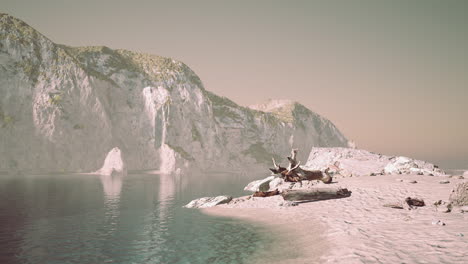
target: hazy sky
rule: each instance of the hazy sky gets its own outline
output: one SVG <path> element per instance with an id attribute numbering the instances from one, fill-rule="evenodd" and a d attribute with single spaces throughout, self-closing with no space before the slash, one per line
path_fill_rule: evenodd
<path id="1" fill-rule="evenodd" d="M 104 1 L 0 0 L 0 10 L 22 19 L 55 42 L 74 46 L 101 45 L 138 51 L 170 57 L 183 61 L 199 75 L 207 89 L 245 106 L 274 98 L 285 98 L 295 100 L 331 120 L 347 137 L 356 141 L 358 147 L 385 154 L 404 155 L 436 162 L 444 167 L 468 168 L 468 1 L 376 1 L 195 1 Z"/>

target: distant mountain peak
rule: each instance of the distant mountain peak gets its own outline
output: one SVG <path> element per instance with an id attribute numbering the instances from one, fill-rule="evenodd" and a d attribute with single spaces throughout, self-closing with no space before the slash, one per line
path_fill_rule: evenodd
<path id="1" fill-rule="evenodd" d="M 301 104 L 296 101 L 291 100 L 287 99 L 270 99 L 263 103 L 252 105 L 248 107 L 251 109 L 256 110 L 273 114 L 281 120 L 287 122 L 293 122 L 295 118 L 295 113 L 303 113 L 312 114 L 316 115 L 316 114 Z"/>

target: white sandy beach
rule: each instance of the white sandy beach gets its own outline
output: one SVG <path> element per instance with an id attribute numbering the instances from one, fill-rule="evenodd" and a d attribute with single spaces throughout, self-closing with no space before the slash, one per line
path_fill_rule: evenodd
<path id="1" fill-rule="evenodd" d="M 262 198 L 253 198 L 244 202 L 221 205 L 203 210 L 206 214 L 243 219 L 266 226 L 266 232 L 272 232 L 277 235 L 274 249 L 262 250 L 254 257 L 253 263 L 468 263 L 468 214 L 459 212 L 444 213 L 445 207 L 441 206 L 438 208 L 432 204 L 439 200 L 447 201 L 453 187 L 465 179 L 417 175 L 385 175 L 381 176 L 366 176 L 337 179 L 335 184 L 349 189 L 353 193 L 349 198 L 303 203 L 293 207 L 278 206 L 283 200 L 281 196 Z M 424 199 L 426 206 L 411 210 L 389 208 L 382 205 L 402 201 L 407 197 L 416 197 Z M 449 184 L 440 184 L 441 180 L 450 180 Z M 446 225 L 435 224 L 439 220 Z M 418 183 L 408 183 L 413 179 Z M 403 178 L 403 182 L 396 180 Z"/>

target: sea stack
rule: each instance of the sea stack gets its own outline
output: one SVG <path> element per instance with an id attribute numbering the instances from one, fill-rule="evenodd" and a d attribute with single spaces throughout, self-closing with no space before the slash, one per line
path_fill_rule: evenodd
<path id="1" fill-rule="evenodd" d="M 103 165 L 102 168 L 95 172 L 98 173 L 96 174 L 113 176 L 116 175 L 122 175 L 122 176 L 127 174 L 127 169 L 122 157 L 122 153 L 120 149 L 118 147 L 114 147 L 116 148 L 111 149 L 107 155 Z"/>

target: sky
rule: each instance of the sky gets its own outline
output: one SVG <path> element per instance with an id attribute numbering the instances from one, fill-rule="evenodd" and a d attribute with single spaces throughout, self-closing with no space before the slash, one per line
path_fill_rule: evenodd
<path id="1" fill-rule="evenodd" d="M 351 0 L 335 1 L 243 1 L 180 1 L 56 0 L 0 0 L 0 10 L 23 20 L 56 43 L 74 46 L 104 46 L 143 52 L 173 58 L 184 62 L 198 74 L 206 89 L 227 97 L 244 106 L 263 102 L 269 99 L 289 99 L 297 101 L 332 121 L 348 139 L 354 140 L 360 148 L 388 155 L 402 155 L 433 162 L 445 168 L 468 169 L 468 1 L 447 1 L 419 0 L 407 1 Z"/>

